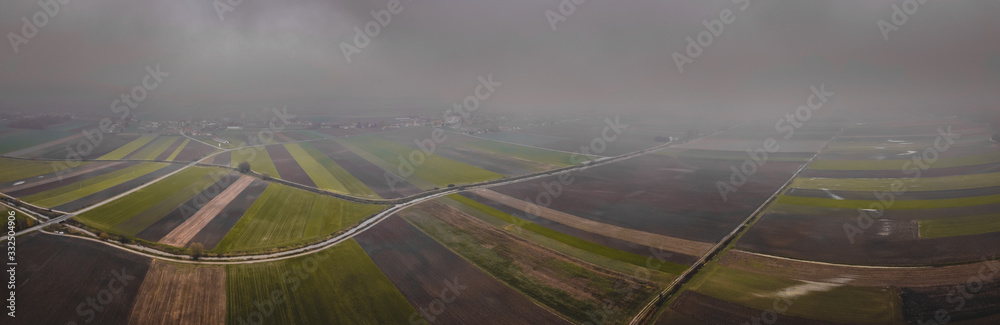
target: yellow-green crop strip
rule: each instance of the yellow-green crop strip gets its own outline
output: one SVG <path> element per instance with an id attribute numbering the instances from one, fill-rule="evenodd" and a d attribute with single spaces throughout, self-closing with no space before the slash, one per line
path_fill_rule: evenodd
<path id="1" fill-rule="evenodd" d="M 98 158 L 100 160 L 117 160 L 122 159 L 129 154 L 145 145 L 157 137 L 159 135 L 142 135 L 137 139 L 130 142 L 121 147 L 118 148 L 113 151 Z"/>
<path id="2" fill-rule="evenodd" d="M 164 163 L 142 163 L 122 169 L 121 169 L 99 176 L 24 197 L 21 199 L 27 202 L 46 207 L 53 207 L 68 203 L 128 181 L 135 178 L 151 173 L 168 165 Z"/>
<path id="3" fill-rule="evenodd" d="M 994 173 L 933 177 L 890 179 L 856 178 L 798 178 L 792 182 L 791 188 L 808 189 L 824 189 L 834 191 L 893 191 L 893 183 L 898 183 L 904 185 L 907 191 L 937 191 L 958 190 L 1000 186 L 1000 172 Z"/>

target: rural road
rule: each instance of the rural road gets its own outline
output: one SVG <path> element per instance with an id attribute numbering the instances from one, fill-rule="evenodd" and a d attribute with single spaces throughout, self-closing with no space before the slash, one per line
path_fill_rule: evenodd
<path id="1" fill-rule="evenodd" d="M 138 245 L 121 245 L 89 238 L 84 239 L 96 241 L 134 253 L 154 258 L 166 259 L 178 262 L 205 264 L 261 263 L 297 257 L 333 246 L 351 238 L 371 228 L 399 211 L 420 203 L 456 193 L 517 183 L 551 176 L 560 173 L 573 172 L 605 165 L 658 151 L 674 143 L 666 143 L 657 146 L 617 156 L 595 159 L 579 165 L 543 172 L 444 189 L 439 192 L 428 195 L 426 192 L 405 198 L 385 201 L 398 203 L 336 236 L 321 242 L 298 248 L 275 253 L 226 257 L 203 257 L 196 261 L 190 260 L 188 256 L 168 253 Z M 190 167 L 199 165 L 199 162 L 225 152 L 254 146 L 227 149 L 208 155 L 177 170 L 128 191 L 75 212 L 66 214 L 17 233 L 18 236 L 39 230 L 48 225 L 59 223 L 139 190 L 180 172 Z M 371 200 L 342 195 L 331 195 L 339 198 L 360 201 L 369 201 Z M 323 139 L 314 139 L 294 142 L 318 141 Z M 329 195 L 334 193 L 314 189 Z M 183 133 L 185 137 L 199 141 Z M 727 128 L 716 133 L 729 129 Z"/>

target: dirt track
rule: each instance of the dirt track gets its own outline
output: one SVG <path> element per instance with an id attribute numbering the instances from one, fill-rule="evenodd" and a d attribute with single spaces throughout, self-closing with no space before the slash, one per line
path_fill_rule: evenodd
<path id="1" fill-rule="evenodd" d="M 185 221 L 161 239 L 160 242 L 166 244 L 181 247 L 183 247 L 199 232 L 234 199 L 249 185 L 256 179 L 251 176 L 243 175 L 236 181 L 197 212 L 192 217 Z"/>
<path id="2" fill-rule="evenodd" d="M 726 253 L 719 261 L 720 265 L 744 271 L 800 280 L 813 281 L 823 281 L 833 278 L 852 277 L 850 285 L 859 286 L 890 286 L 913 287 L 947 285 L 952 285 L 966 282 L 969 278 L 977 276 L 981 268 L 985 268 L 985 274 L 990 274 L 990 268 L 986 262 L 936 267 L 881 267 L 859 266 L 804 261 L 771 256 L 738 250 L 734 249 Z M 992 261 L 993 268 L 1000 268 L 1000 261 Z"/>
<path id="3" fill-rule="evenodd" d="M 579 217 L 511 197 L 491 190 L 483 189 L 474 192 L 482 196 L 519 210 L 527 212 L 528 211 L 543 218 L 582 230 L 651 247 L 663 249 L 679 253 L 695 256 L 702 256 L 711 248 L 713 244 L 666 236 L 611 225 Z"/>

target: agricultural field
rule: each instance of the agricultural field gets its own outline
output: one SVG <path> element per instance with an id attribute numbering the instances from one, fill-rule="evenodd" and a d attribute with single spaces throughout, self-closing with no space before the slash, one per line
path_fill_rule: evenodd
<path id="1" fill-rule="evenodd" d="M 138 138 L 96 159 L 99 160 L 116 160 L 123 159 L 130 154 L 148 144 L 159 136 L 157 135 L 143 135 Z"/>
<path id="2" fill-rule="evenodd" d="M 139 290 L 128 320 L 129 324 L 224 324 L 226 317 L 226 268 L 222 266 L 201 266 L 171 263 L 158 260 L 153 260 Z"/>
<path id="3" fill-rule="evenodd" d="M 942 153 L 934 160 L 922 160 L 923 153 L 911 154 L 909 160 L 826 160 L 827 154 L 820 155 L 768 209 L 759 222 L 737 243 L 740 249 L 786 257 L 849 264 L 868 264 L 894 266 L 946 264 L 971 262 L 1000 252 L 992 243 L 999 239 L 996 210 L 1000 208 L 1000 173 L 977 167 L 968 167 L 994 163 L 979 158 L 1000 153 L 994 144 L 981 143 L 983 139 L 970 135 L 954 136 L 978 141 L 978 144 L 965 144 L 970 148 L 980 147 L 980 150 L 966 151 L 956 142 L 954 147 L 945 146 L 947 139 L 933 130 L 946 128 L 930 124 L 917 126 L 914 132 L 921 133 L 931 131 L 930 136 L 912 137 L 897 143 L 909 149 L 924 147 Z M 873 152 L 882 151 L 885 144 L 877 140 L 894 138 L 866 134 L 879 125 L 850 128 L 844 132 L 846 140 L 838 140 L 833 143 L 850 142 L 852 151 L 862 150 L 858 139 L 865 139 Z M 960 128 L 974 130 L 974 126 Z M 925 148 L 913 152 L 925 152 Z"/>
<path id="4" fill-rule="evenodd" d="M 13 209 L 6 205 L 0 205 L 0 213 L 2 213 L 5 219 L 8 223 L 5 223 L 6 227 L 12 226 L 9 223 L 9 222 L 13 221 L 13 228 L 15 232 L 23 230 L 29 228 L 38 224 L 39 222 L 31 217 L 22 212 L 18 210 Z M 12 210 L 14 213 L 13 215 L 14 217 L 12 221 L 9 217 Z"/>
<path id="5" fill-rule="evenodd" d="M 489 275 L 421 232 L 399 217 L 393 216 L 354 238 L 412 306 L 425 311 L 423 318 L 429 322 L 447 324 L 467 323 L 516 324 L 524 323 L 543 324 L 565 324 L 569 322 L 538 305 L 522 294 Z M 454 297 L 443 308 L 430 306 L 441 305 L 441 298 Z M 449 294 L 445 297 L 441 297 L 442 292 Z"/>
<path id="6" fill-rule="evenodd" d="M 6 158 L 0 157 L 0 182 L 5 182 L 16 181 L 53 173 L 68 169 L 72 167 L 90 164 L 89 162 L 80 162 L 71 166 L 71 164 L 64 164 L 57 162 L 41 162 L 29 160 Z"/>
<path id="7" fill-rule="evenodd" d="M 263 321 L 270 324 L 328 324 L 339 323 L 362 324 L 400 324 L 420 320 L 418 312 L 393 285 L 359 246 L 357 242 L 351 240 L 307 256 L 273 262 L 226 266 L 226 322 L 230 324 L 257 323 Z"/>
<path id="8" fill-rule="evenodd" d="M 181 139 L 180 137 L 174 136 L 160 136 L 134 152 L 126 156 L 125 159 L 146 160 L 155 160 L 172 146 L 176 142 Z"/>
<path id="9" fill-rule="evenodd" d="M 93 127 L 97 124 L 91 121 L 78 120 L 64 123 L 59 125 L 55 125 L 42 129 L 18 129 L 10 128 L 11 132 L 6 132 L 2 135 L 4 140 L 0 145 L 0 154 L 12 156 L 33 156 L 34 152 L 62 144 L 64 147 L 65 144 L 80 138 L 81 134 L 79 130 L 89 127 Z"/>
<path id="10" fill-rule="evenodd" d="M 362 182 L 349 172 L 309 143 L 292 143 L 283 145 L 289 153 L 293 156 L 295 160 L 305 171 L 313 183 L 319 188 L 345 194 L 373 198 L 379 197 Z"/>
<path id="11" fill-rule="evenodd" d="M 82 222 L 92 227 L 115 233 L 134 236 L 201 193 L 226 175 L 229 171 L 217 168 L 191 167 L 166 179 L 107 204 L 91 210 L 77 217 Z"/>
<path id="12" fill-rule="evenodd" d="M 336 142 L 330 140 L 309 142 L 308 144 L 331 159 L 336 165 L 342 167 L 346 173 L 358 179 L 363 185 L 382 198 L 398 198 L 419 193 L 421 189 L 400 178 L 395 178 L 385 169 Z M 362 151 L 366 156 L 375 161 L 379 160 Z M 333 164 L 324 164 L 324 166 L 330 168 Z M 321 156 L 317 161 L 324 162 Z M 384 168 L 395 168 L 387 166 Z"/>
<path id="13" fill-rule="evenodd" d="M 231 155 L 230 165 L 236 167 L 243 162 L 248 162 L 250 165 L 252 170 L 261 174 L 268 174 L 270 177 L 281 178 L 279 172 L 268 151 L 265 146 L 257 146 L 255 147 L 248 147 L 230 151 Z"/>
<path id="14" fill-rule="evenodd" d="M 354 203 L 278 184 L 271 184 L 253 203 L 239 220 L 219 243 L 215 250 L 220 252 L 253 251 L 286 246 L 318 240 L 367 218 L 384 209 L 383 206 Z"/>
<path id="15" fill-rule="evenodd" d="M 122 324 L 127 322 L 151 262 L 149 258 L 110 247 L 93 241 L 40 233 L 33 233 L 18 238 L 17 295 L 18 302 L 45 302 L 41 303 L 17 303 L 17 318 L 30 319 L 32 323 L 49 324 L 73 322 L 83 324 L 88 320 L 102 324 Z M 106 304 L 86 304 L 96 300 L 101 292 L 116 288 L 120 291 L 111 299 L 106 299 Z"/>
<path id="16" fill-rule="evenodd" d="M 647 280 L 619 274 L 576 259 L 565 257 L 558 253 L 531 243 L 440 203 L 423 203 L 420 208 L 404 211 L 400 215 L 422 231 L 504 283 L 533 299 L 577 322 L 597 321 L 587 311 L 608 310 L 600 317 L 612 323 L 620 323 L 636 312 L 644 302 L 655 294 L 656 284 Z M 611 306 L 604 306 L 607 301 L 616 302 Z M 625 286 L 628 290 L 618 290 Z"/>
<path id="17" fill-rule="evenodd" d="M 73 211 L 114 196 L 134 187 L 167 174 L 182 167 L 175 164 L 151 163 L 139 163 L 95 177 L 68 184 L 48 184 L 60 186 L 52 189 L 20 197 L 24 201 L 44 207 L 50 207 L 60 210 L 68 210 Z"/>
<path id="18" fill-rule="evenodd" d="M 404 175 L 398 175 L 408 182 L 425 190 L 437 187 L 442 187 L 472 183 L 502 178 L 503 175 L 449 159 L 436 155 L 426 155 L 418 150 L 375 135 L 366 135 L 353 137 L 335 140 L 360 156 L 381 167 L 386 171 Z M 403 163 L 399 160 L 410 156 L 419 157 Z M 423 156 L 423 163 L 414 165 L 414 162 L 420 161 Z"/>

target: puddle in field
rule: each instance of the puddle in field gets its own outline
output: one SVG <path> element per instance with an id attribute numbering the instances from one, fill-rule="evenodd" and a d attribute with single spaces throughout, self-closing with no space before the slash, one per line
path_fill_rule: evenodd
<path id="1" fill-rule="evenodd" d="M 843 277 L 835 278 L 821 282 L 800 280 L 805 283 L 785 288 L 772 294 L 757 294 L 757 296 L 770 296 L 790 299 L 799 297 L 816 292 L 826 292 L 838 287 L 844 286 L 853 281 L 853 276 Z"/>

